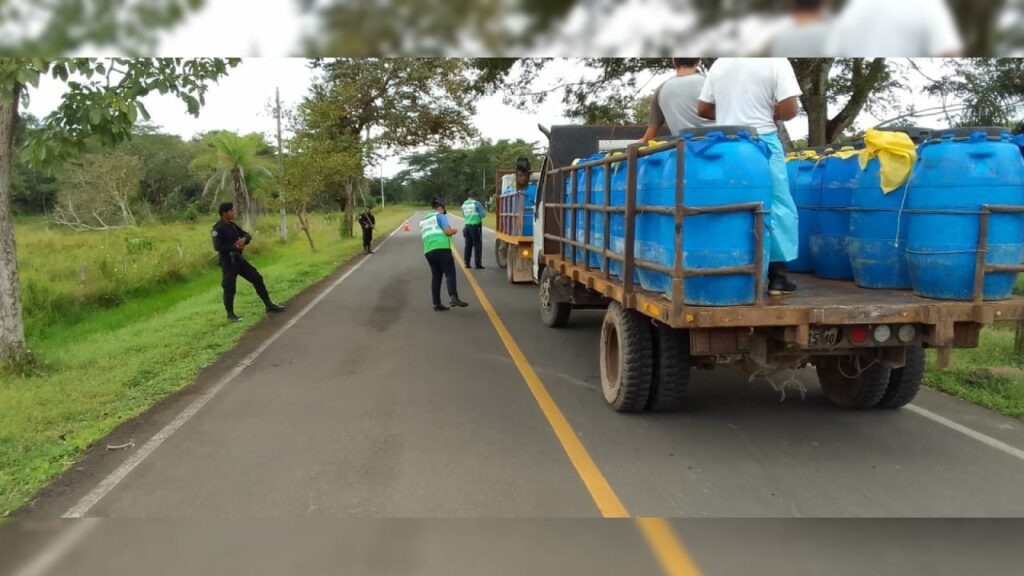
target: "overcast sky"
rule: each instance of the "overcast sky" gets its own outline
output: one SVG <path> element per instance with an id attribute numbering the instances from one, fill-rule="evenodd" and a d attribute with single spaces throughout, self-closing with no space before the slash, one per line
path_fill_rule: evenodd
<path id="1" fill-rule="evenodd" d="M 307 92 L 314 76 L 306 60 L 282 58 L 247 58 L 216 85 L 210 87 L 204 106 L 198 119 L 186 113 L 184 105 L 172 97 L 156 95 L 147 97 L 144 101 L 152 116 L 152 121 L 166 131 L 187 139 L 198 133 L 218 129 L 234 130 L 241 133 L 260 132 L 272 137 L 275 130 L 275 120 L 267 108 L 273 100 L 275 87 L 280 88 L 283 107 L 288 108 L 298 103 Z M 520 138 L 532 142 L 539 142 L 543 139 L 536 127 L 538 123 L 548 126 L 572 122 L 563 116 L 560 94 L 556 93 L 534 111 L 524 112 L 503 104 L 499 94 L 479 100 L 473 123 L 483 137 L 491 140 Z M 63 88 L 60 82 L 44 79 L 38 89 L 31 91 L 28 112 L 41 117 L 53 110 L 59 103 Z M 554 62 L 538 81 L 541 86 L 554 86 L 562 75 L 576 74 L 572 61 Z M 787 124 L 792 136 L 799 139 L 807 134 L 806 119 L 799 118 Z M 921 107 L 937 104 L 915 90 L 910 90 L 903 98 Z M 383 163 L 384 175 L 391 175 L 402 168 L 400 160 L 394 156 Z M 941 73 L 940 64 L 934 61 L 916 61 L 925 72 L 933 76 Z M 663 78 L 671 77 L 671 71 L 650 78 L 640 94 L 652 91 Z M 878 121 L 866 114 L 861 119 L 861 124 L 868 127 Z M 915 73 L 911 73 L 911 79 L 918 84 L 924 81 Z"/>

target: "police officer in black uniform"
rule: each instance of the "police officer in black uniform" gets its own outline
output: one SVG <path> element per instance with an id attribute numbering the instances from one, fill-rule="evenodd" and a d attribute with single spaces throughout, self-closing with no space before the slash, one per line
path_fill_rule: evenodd
<path id="1" fill-rule="evenodd" d="M 272 302 L 269 295 L 262 276 L 243 256 L 244 248 L 252 242 L 252 237 L 234 222 L 235 216 L 233 204 L 229 202 L 219 205 L 220 220 L 212 227 L 212 237 L 214 250 L 219 253 L 219 261 L 222 272 L 223 299 L 228 319 L 234 322 L 242 320 L 234 311 L 233 307 L 236 290 L 236 280 L 239 275 L 252 284 L 265 306 L 267 312 L 281 312 L 285 308 Z"/>

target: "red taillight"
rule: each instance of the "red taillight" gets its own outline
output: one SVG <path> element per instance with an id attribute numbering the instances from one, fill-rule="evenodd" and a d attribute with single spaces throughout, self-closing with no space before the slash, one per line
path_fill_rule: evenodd
<path id="1" fill-rule="evenodd" d="M 854 344 L 864 344 L 870 337 L 870 330 L 865 326 L 855 326 L 849 329 L 849 335 L 850 341 Z"/>

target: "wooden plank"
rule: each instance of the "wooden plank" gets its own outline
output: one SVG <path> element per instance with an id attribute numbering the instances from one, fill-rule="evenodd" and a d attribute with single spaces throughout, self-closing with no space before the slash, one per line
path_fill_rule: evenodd
<path id="1" fill-rule="evenodd" d="M 627 178 L 625 219 L 624 266 L 623 274 L 624 280 L 624 291 L 627 296 L 627 301 L 623 302 L 624 307 L 632 307 L 631 297 L 634 289 L 634 274 L 636 222 L 637 184 L 638 152 L 639 145 L 635 144 L 629 146 L 627 153 Z"/>

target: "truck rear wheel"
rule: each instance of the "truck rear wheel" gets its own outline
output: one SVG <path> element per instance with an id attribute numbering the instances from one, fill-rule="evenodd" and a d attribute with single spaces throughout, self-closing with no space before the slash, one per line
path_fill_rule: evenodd
<path id="1" fill-rule="evenodd" d="M 602 327 L 600 343 L 600 368 L 603 394 L 607 402 L 616 412 L 640 413 L 647 407 L 652 381 L 652 331 L 649 321 L 642 315 L 634 311 L 624 309 L 614 301 L 607 310 Z"/>
<path id="2" fill-rule="evenodd" d="M 665 326 L 659 326 L 654 329 L 653 342 L 653 350 L 654 354 L 652 386 L 647 409 L 658 412 L 671 412 L 681 410 L 685 404 L 685 397 L 690 381 L 691 364 L 689 331 L 675 329 Z"/>
<path id="3" fill-rule="evenodd" d="M 882 409 L 894 409 L 903 407 L 912 402 L 919 391 L 924 378 L 926 366 L 926 359 L 924 350 L 920 347 L 908 347 L 906 351 L 906 364 L 900 368 L 892 369 L 885 394 L 875 407 Z"/>
<path id="4" fill-rule="evenodd" d="M 495 240 L 495 259 L 498 267 L 503 269 L 507 267 L 508 261 L 508 245 L 504 242 L 500 240 Z"/>
<path id="5" fill-rule="evenodd" d="M 877 360 L 869 360 L 857 357 L 821 357 L 816 363 L 817 373 L 822 390 L 832 403 L 838 407 L 850 409 L 865 409 L 875 407 L 885 394 L 889 384 L 891 367 Z"/>
<path id="6" fill-rule="evenodd" d="M 569 321 L 572 309 L 572 305 L 567 302 L 562 302 L 558 300 L 553 284 L 555 280 L 554 274 L 546 267 L 541 274 L 539 295 L 540 297 L 540 310 L 542 322 L 547 326 L 553 328 L 561 328 L 566 326 Z"/>

